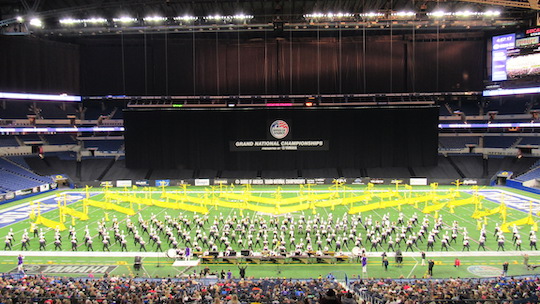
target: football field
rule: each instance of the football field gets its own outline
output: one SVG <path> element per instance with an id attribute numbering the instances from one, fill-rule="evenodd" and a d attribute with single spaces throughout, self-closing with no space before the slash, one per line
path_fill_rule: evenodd
<path id="1" fill-rule="evenodd" d="M 530 256 L 529 264 L 540 264 L 539 252 L 529 247 L 529 236 L 538 219 L 540 200 L 538 196 L 507 188 L 437 187 L 381 187 L 330 185 L 320 186 L 263 186 L 156 188 L 61 190 L 47 193 L 0 206 L 0 236 L 4 240 L 11 230 L 14 236 L 10 248 L 0 242 L 0 272 L 13 272 L 16 267 L 16 256 L 21 252 L 25 257 L 25 269 L 30 273 L 83 276 L 91 272 L 98 276 L 108 272 L 114 275 L 175 277 L 199 273 L 207 266 L 212 273 L 229 272 L 238 277 L 238 265 L 218 259 L 193 267 L 172 267 L 174 260 L 167 256 L 167 251 L 174 246 L 170 241 L 171 234 L 182 251 L 186 246 L 202 252 L 212 251 L 212 245 L 220 252 L 230 249 L 237 252 L 250 247 L 252 252 L 275 250 L 282 245 L 290 253 L 300 246 L 304 252 L 310 243 L 314 251 L 328 251 L 347 255 L 356 248 L 365 248 L 368 258 L 368 273 L 363 275 L 359 263 L 355 257 L 337 263 L 334 258 L 326 263 L 306 263 L 288 260 L 284 263 L 248 263 L 244 258 L 234 261 L 247 266 L 247 276 L 268 277 L 312 278 L 332 274 L 337 278 L 370 277 L 424 277 L 428 268 L 421 265 L 420 251 L 425 251 L 428 259 L 435 259 L 434 277 L 478 277 L 499 275 L 504 261 L 510 262 L 509 275 L 534 274 L 535 270 L 523 267 L 523 253 Z M 496 225 L 500 226 L 505 222 L 516 222 L 522 242 L 521 251 L 512 241 L 513 224 L 505 234 L 505 249 L 497 252 L 498 246 L 494 233 Z M 406 239 L 419 233 L 424 222 L 430 232 L 440 217 L 441 229 L 432 249 L 427 248 L 427 239 L 420 239 L 407 250 Z M 370 242 L 391 227 L 395 230 L 388 233 L 395 245 L 389 249 L 389 237 L 374 245 Z M 448 252 L 441 247 L 441 237 L 453 234 L 454 230 L 458 232 L 457 238 L 449 243 Z M 399 249 L 405 253 L 404 264 L 398 268 L 394 261 L 394 251 Z M 484 225 L 487 233 L 485 251 L 479 247 L 480 229 Z M 145 243 L 144 249 L 129 230 L 130 222 Z M 387 271 L 383 269 L 381 254 L 387 250 L 390 263 Z M 142 256 L 142 269 L 136 270 L 133 266 L 134 256 Z M 466 231 L 470 241 L 469 250 L 463 246 L 463 235 Z M 28 246 L 22 246 L 21 239 L 26 229 L 29 239 Z M 84 242 L 89 233 L 93 242 L 92 251 Z M 110 235 L 108 246 L 103 246 L 102 233 Z M 55 245 L 55 233 L 61 237 L 61 246 Z M 125 240 L 125 249 L 115 235 L 122 235 Z M 409 227 L 405 237 L 397 244 L 397 238 Z M 71 241 L 70 229 L 77 238 L 74 246 Z M 461 267 L 454 267 L 455 258 L 461 259 Z M 160 244 L 151 240 L 151 234 L 159 237 Z M 40 251 L 40 230 L 45 241 Z M 65 230 L 54 232 L 63 223 Z M 37 221 L 42 223 L 35 226 L 30 224 Z M 30 230 L 37 227 L 36 235 Z"/>

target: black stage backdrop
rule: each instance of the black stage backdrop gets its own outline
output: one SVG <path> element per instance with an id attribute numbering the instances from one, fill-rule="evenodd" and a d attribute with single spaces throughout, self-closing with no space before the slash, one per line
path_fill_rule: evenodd
<path id="1" fill-rule="evenodd" d="M 438 107 L 390 108 L 276 108 L 254 109 L 232 108 L 208 109 L 171 109 L 149 110 L 129 109 L 124 112 L 125 125 L 126 167 L 133 168 L 171 169 L 175 168 L 229 170 L 280 170 L 326 168 L 358 168 L 412 166 L 431 166 L 437 164 Z M 278 141 L 270 135 L 270 125 L 277 120 L 283 120 L 288 124 L 289 134 L 282 140 L 291 141 L 324 141 L 328 148 L 312 151 L 233 151 L 230 146 L 234 141 Z"/>

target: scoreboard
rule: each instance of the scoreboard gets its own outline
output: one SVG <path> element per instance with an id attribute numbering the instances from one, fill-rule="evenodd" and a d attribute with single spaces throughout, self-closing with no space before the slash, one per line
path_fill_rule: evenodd
<path id="1" fill-rule="evenodd" d="M 525 31 L 502 35 L 492 37 L 491 50 L 492 65 L 491 76 L 491 81 L 501 81 L 512 80 L 535 77 L 540 75 L 540 28 L 532 28 Z"/>

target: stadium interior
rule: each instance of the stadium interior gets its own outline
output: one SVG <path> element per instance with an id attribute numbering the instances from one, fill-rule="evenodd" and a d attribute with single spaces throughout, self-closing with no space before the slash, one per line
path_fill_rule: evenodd
<path id="1" fill-rule="evenodd" d="M 533 0 L 452 0 L 446 1 L 366 0 L 191 0 L 5 0 L 0 2 L 0 236 L 6 240 L 0 255 L 0 303 L 12 303 L 430 303 L 538 303 L 540 296 L 540 253 L 535 246 L 540 197 L 540 4 Z"/>

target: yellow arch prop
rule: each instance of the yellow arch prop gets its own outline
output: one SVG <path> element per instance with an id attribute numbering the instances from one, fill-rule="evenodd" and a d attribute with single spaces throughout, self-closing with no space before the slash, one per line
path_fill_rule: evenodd
<path id="1" fill-rule="evenodd" d="M 114 210 L 131 216 L 136 214 L 134 213 L 136 213 L 133 209 L 124 207 L 111 203 L 110 203 L 88 199 L 83 199 L 83 201 L 86 205 L 91 206 L 92 206 L 107 210 Z"/>
<path id="2" fill-rule="evenodd" d="M 78 211 L 74 209 L 67 207 L 60 207 L 60 212 L 64 214 L 67 214 L 80 219 L 81 220 L 88 220 L 89 218 L 89 217 L 86 213 Z"/>
<path id="3" fill-rule="evenodd" d="M 66 230 L 66 226 L 63 223 L 56 221 L 51 220 L 43 217 L 44 216 L 38 215 L 35 222 L 37 224 L 41 224 L 47 227 L 54 229 L 59 228 L 59 230 L 63 231 Z"/>
<path id="4" fill-rule="evenodd" d="M 513 225 L 519 226 L 526 225 L 532 225 L 537 229 L 536 223 L 531 214 L 528 215 L 528 216 L 522 219 L 511 222 L 508 222 L 501 225 L 501 230 L 504 232 L 509 232 L 511 231 L 507 228 L 514 226 Z"/>
<path id="5" fill-rule="evenodd" d="M 484 217 L 499 213 L 504 217 L 502 218 L 506 218 L 507 208 L 505 204 L 503 203 L 501 203 L 501 205 L 493 209 L 482 211 L 475 211 L 472 216 L 474 219 L 478 219 Z"/>

